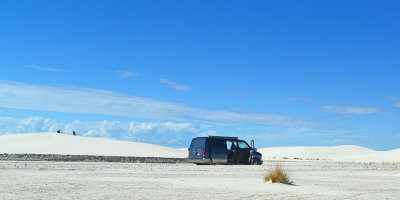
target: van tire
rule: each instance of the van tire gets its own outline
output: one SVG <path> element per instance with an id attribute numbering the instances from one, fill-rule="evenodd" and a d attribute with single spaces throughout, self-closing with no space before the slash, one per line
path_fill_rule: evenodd
<path id="1" fill-rule="evenodd" d="M 261 165 L 261 161 L 259 159 L 255 158 L 254 157 L 252 164 L 255 165 Z"/>

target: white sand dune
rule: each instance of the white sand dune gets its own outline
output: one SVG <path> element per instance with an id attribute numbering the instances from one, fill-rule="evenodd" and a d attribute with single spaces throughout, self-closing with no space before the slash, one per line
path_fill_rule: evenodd
<path id="1" fill-rule="evenodd" d="M 188 152 L 188 148 L 180 148 L 177 150 Z"/>
<path id="2" fill-rule="evenodd" d="M 77 136 L 48 132 L 46 133 L 36 133 L 22 134 L 0 135 L 0 153 L 18 153 L 41 154 L 51 154 L 74 155 L 92 155 L 115 156 L 125 156 L 148 157 L 159 157 L 182 158 L 187 157 L 187 152 L 181 151 L 176 149 L 160 146 L 142 143 L 121 141 L 103 138 L 97 138 Z"/>
<path id="3" fill-rule="evenodd" d="M 0 135 L 0 153 L 18 153 L 41 154 L 83 155 L 125 156 L 148 157 L 160 157 L 183 158 L 188 156 L 187 148 L 176 149 L 155 145 L 133 142 L 121 141 L 103 138 L 97 138 L 77 136 L 48 132 L 46 133 L 34 133 L 22 134 Z M 274 159 L 280 160 L 284 159 L 315 160 L 343 161 L 348 162 L 400 162 L 400 149 L 396 149 L 388 151 L 377 151 L 364 147 L 352 145 L 347 145 L 343 146 L 316 146 L 312 147 L 308 146 L 298 147 L 279 147 L 261 148 L 257 151 L 262 152 L 264 161 Z"/>
<path id="4" fill-rule="evenodd" d="M 299 159 L 306 160 L 308 159 L 315 160 L 346 161 L 347 162 L 400 162 L 400 149 L 398 149 L 387 151 L 377 151 L 367 148 L 359 146 L 351 145 L 346 145 L 342 146 L 319 146 L 311 147 L 307 146 L 301 147 L 279 147 L 263 148 L 258 150 L 263 154 L 263 159 Z"/>

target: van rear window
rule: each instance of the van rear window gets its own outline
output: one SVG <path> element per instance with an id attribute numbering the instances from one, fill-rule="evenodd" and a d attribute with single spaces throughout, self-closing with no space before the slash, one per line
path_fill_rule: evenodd
<path id="1" fill-rule="evenodd" d="M 207 139 L 203 138 L 194 138 L 191 143 L 190 147 L 191 149 L 194 148 L 200 148 L 204 147 L 205 141 Z"/>

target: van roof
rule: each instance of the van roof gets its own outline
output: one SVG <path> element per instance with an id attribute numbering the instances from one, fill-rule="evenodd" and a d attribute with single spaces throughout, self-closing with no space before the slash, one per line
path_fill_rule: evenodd
<path id="1" fill-rule="evenodd" d="M 210 136 L 206 137 L 197 137 L 200 138 L 207 138 L 218 139 L 233 140 L 238 140 L 238 137 L 234 137 L 224 136 Z"/>

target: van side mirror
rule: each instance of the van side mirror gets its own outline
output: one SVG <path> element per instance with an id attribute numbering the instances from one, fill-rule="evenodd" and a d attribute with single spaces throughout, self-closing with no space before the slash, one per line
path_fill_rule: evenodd
<path id="1" fill-rule="evenodd" d="M 257 148 L 253 148 L 253 151 L 257 152 Z"/>

